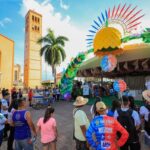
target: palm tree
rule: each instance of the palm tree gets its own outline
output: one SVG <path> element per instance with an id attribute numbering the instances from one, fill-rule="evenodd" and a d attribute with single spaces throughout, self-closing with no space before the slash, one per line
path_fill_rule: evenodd
<path id="1" fill-rule="evenodd" d="M 36 42 L 40 44 L 43 43 L 44 45 L 40 50 L 40 56 L 44 56 L 45 60 L 49 66 L 50 65 L 52 68 L 52 73 L 54 77 L 54 83 L 56 86 L 56 67 L 62 63 L 65 59 L 66 58 L 66 54 L 64 49 L 65 43 L 65 41 L 68 41 L 68 38 L 64 36 L 60 36 L 56 37 L 54 34 L 54 32 L 50 29 L 48 29 L 48 34 L 45 36 L 40 38 L 40 39 Z"/>

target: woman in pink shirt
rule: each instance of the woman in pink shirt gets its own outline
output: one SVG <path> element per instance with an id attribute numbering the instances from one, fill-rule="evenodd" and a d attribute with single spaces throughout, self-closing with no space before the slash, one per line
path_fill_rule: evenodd
<path id="1" fill-rule="evenodd" d="M 44 118 L 43 117 L 38 120 L 37 127 L 37 134 L 40 130 L 41 134 L 41 142 L 43 145 L 43 150 L 56 150 L 57 133 L 56 120 L 53 118 L 54 108 L 50 106 L 48 106 L 48 108 L 46 110 Z"/>

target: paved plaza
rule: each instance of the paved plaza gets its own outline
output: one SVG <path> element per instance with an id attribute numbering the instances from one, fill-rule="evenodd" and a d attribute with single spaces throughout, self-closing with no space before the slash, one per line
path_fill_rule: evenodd
<path id="1" fill-rule="evenodd" d="M 75 150 L 75 144 L 73 140 L 73 121 L 72 114 L 73 106 L 71 102 L 56 102 L 55 104 L 54 102 L 55 112 L 55 117 L 57 121 L 58 131 L 59 136 L 58 139 L 57 146 L 57 150 Z M 34 110 L 31 108 L 28 109 L 30 110 L 35 124 L 37 123 L 38 118 L 44 115 L 44 111 L 46 110 Z M 35 145 L 35 150 L 42 150 L 42 146 L 40 142 L 39 135 Z M 90 106 L 84 106 L 84 109 L 88 115 L 91 120 L 90 110 Z M 5 142 L 4 141 L 0 150 L 7 150 L 6 145 L 7 143 Z M 146 149 L 142 144 L 142 150 L 149 150 L 147 149 Z M 143 141 L 143 138 L 141 138 L 141 141 Z"/>

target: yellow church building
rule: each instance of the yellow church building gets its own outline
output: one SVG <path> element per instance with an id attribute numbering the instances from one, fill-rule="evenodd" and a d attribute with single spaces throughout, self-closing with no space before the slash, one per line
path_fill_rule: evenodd
<path id="1" fill-rule="evenodd" d="M 0 35 L 0 88 L 4 88 L 11 89 L 13 85 L 13 81 L 14 65 L 14 41 L 5 36 L 1 34 Z"/>

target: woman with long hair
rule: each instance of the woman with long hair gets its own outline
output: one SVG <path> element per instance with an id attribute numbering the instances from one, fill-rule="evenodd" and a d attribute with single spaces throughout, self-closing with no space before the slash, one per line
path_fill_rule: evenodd
<path id="1" fill-rule="evenodd" d="M 46 110 L 44 117 L 42 117 L 38 120 L 37 127 L 37 134 L 40 130 L 41 136 L 41 142 L 43 145 L 43 150 L 56 150 L 57 133 L 57 130 L 56 121 L 54 117 L 53 118 L 54 108 L 50 106 L 48 106 L 48 108 Z"/>

